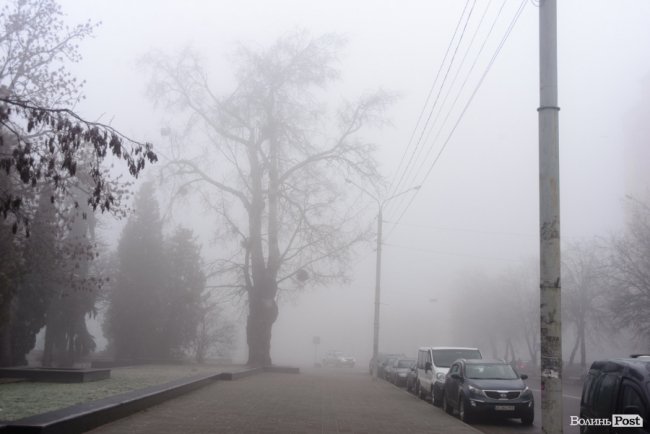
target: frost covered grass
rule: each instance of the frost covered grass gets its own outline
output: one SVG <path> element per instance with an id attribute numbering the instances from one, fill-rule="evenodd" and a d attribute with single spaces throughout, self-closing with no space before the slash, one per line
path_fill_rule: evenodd
<path id="1" fill-rule="evenodd" d="M 85 383 L 16 382 L 0 384 L 0 420 L 14 420 L 81 403 L 95 400 L 130 391 L 164 383 L 181 378 L 201 374 L 217 373 L 225 371 L 223 366 L 207 365 L 145 365 L 141 366 L 111 368 L 111 379 Z"/>

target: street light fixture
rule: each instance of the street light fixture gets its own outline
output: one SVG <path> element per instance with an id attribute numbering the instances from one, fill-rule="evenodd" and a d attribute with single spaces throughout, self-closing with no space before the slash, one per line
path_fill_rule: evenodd
<path id="1" fill-rule="evenodd" d="M 383 207 L 388 201 L 412 191 L 420 189 L 421 185 L 415 186 L 382 200 L 351 180 L 346 178 L 346 182 L 355 186 L 370 197 L 375 200 L 378 206 L 378 218 L 376 258 L 376 275 L 374 321 L 373 346 L 373 380 L 377 379 L 378 367 L 377 363 L 378 355 L 379 327 L 380 306 L 381 278 L 381 266 L 383 217 Z"/>

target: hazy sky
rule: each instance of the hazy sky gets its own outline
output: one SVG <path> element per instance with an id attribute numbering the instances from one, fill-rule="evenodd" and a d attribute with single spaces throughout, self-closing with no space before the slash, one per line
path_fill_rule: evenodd
<path id="1" fill-rule="evenodd" d="M 523 12 L 429 176 L 423 177 L 446 139 L 522 1 L 508 0 L 455 108 L 441 111 L 440 121 L 450 112 L 448 123 L 439 130 L 440 141 L 425 141 L 419 164 L 413 167 L 402 188 L 423 184 L 398 226 L 394 225 L 407 203 L 396 200 L 386 209 L 381 349 L 414 353 L 418 345 L 431 344 L 438 325 L 434 319 L 445 307 L 445 294 L 459 274 L 476 267 L 492 272 L 527 261 L 537 253 L 538 199 L 537 117 L 538 95 L 538 9 L 533 1 L 525 1 Z M 410 138 L 465 4 L 458 0 L 436 1 L 254 1 L 66 0 L 60 2 L 72 23 L 84 20 L 103 21 L 94 39 L 83 42 L 84 60 L 73 69 L 86 83 L 86 99 L 77 109 L 87 117 L 108 122 L 134 138 L 155 142 L 165 141 L 159 134 L 164 113 L 156 112 L 143 96 L 147 75 L 135 67 L 138 58 L 152 49 L 174 52 L 189 45 L 199 50 L 210 64 L 214 83 L 224 91 L 232 81 L 228 57 L 237 42 L 262 46 L 295 29 L 306 29 L 316 36 L 329 31 L 345 35 L 349 41 L 341 57 L 342 80 L 333 87 L 332 99 L 351 97 L 379 87 L 401 95 L 388 113 L 393 126 L 367 136 L 378 144 L 378 159 L 389 182 L 399 176 L 398 167 Z M 628 156 L 649 154 L 630 150 L 630 141 L 648 141 L 647 112 L 643 113 L 650 89 L 650 2 L 643 0 L 572 0 L 558 3 L 558 21 L 562 231 L 566 239 L 603 236 L 622 227 L 622 204 L 625 193 L 642 191 L 641 180 L 626 178 L 626 167 L 642 173 L 643 163 Z M 322 350 L 338 348 L 364 359 L 370 354 L 374 284 L 374 251 L 370 247 L 360 254 L 353 284 L 343 287 L 315 289 L 293 301 L 283 304 L 274 330 L 273 355 L 279 360 L 309 360 L 313 355 L 312 336 L 322 336 Z M 485 20 L 455 84 L 460 86 L 503 0 L 476 0 L 463 42 L 467 44 L 485 10 Z M 447 101 L 451 104 L 457 94 L 452 90 Z M 377 210 L 368 208 L 369 222 Z M 456 75 L 452 68 L 448 82 Z M 631 143 L 643 150 L 643 143 Z"/>

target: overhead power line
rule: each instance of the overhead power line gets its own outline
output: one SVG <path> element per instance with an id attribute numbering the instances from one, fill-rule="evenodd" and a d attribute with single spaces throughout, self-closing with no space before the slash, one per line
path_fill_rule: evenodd
<path id="1" fill-rule="evenodd" d="M 399 176 L 399 171 L 412 143 L 417 131 L 421 125 L 421 121 L 428 105 L 439 78 L 441 72 L 446 62 L 466 13 L 470 0 L 467 0 L 448 46 L 433 83 L 420 114 L 401 159 L 396 174 L 400 179 L 394 184 L 394 188 L 389 188 L 389 192 L 398 191 L 404 178 L 408 173 L 408 169 L 413 162 L 413 160 L 422 141 L 422 137 L 428 126 L 432 115 L 438 104 L 439 98 L 452 66 L 457 52 L 466 30 L 470 18 L 476 2 L 476 0 L 473 3 L 466 20 L 461 34 L 451 59 L 448 66 L 440 88 L 435 98 L 428 116 L 422 129 L 422 131 L 415 145 L 410 158 L 405 166 L 401 176 Z M 390 182 L 392 187 L 394 183 Z"/>
<path id="2" fill-rule="evenodd" d="M 389 243 L 384 243 L 384 246 L 404 249 L 429 253 L 437 255 L 446 256 L 463 257 L 481 259 L 485 259 L 495 261 L 499 261 L 517 263 L 523 262 L 521 258 L 509 258 L 493 256 L 489 256 L 466 254 L 461 253 L 445 252 L 437 251 L 429 249 L 410 246 L 407 246 Z"/>
<path id="3" fill-rule="evenodd" d="M 406 185 L 420 178 L 426 163 L 429 159 L 434 149 L 439 137 L 458 102 L 473 71 L 500 17 L 505 5 L 508 0 L 503 0 L 501 7 L 489 30 L 467 74 L 455 97 L 451 106 L 447 111 L 447 114 L 439 128 L 437 133 L 429 146 L 425 156 L 422 159 L 420 153 L 413 163 L 420 162 L 416 170 L 409 170 L 409 180 Z M 448 99 L 465 62 L 483 23 L 492 2 L 491 0 L 487 4 L 487 6 L 484 11 L 473 35 L 468 45 L 462 60 L 450 85 L 442 102 L 441 106 L 444 106 Z M 443 110 L 439 109 L 437 114 L 430 128 L 428 129 L 424 143 L 428 142 L 432 133 L 437 125 Z M 394 205 L 397 210 L 404 202 L 403 197 L 400 202 Z M 424 149 L 424 146 L 419 149 Z"/>
<path id="4" fill-rule="evenodd" d="M 522 237 L 529 237 L 536 238 L 540 235 L 536 232 L 531 232 L 527 233 L 521 232 L 493 231 L 481 230 L 477 229 L 461 228 L 448 227 L 425 225 L 400 222 L 399 224 L 403 226 L 421 228 L 440 231 L 450 231 L 461 232 L 476 233 L 490 235 L 506 235 Z M 393 221 L 384 220 L 384 223 L 388 224 L 397 225 L 399 222 Z"/>
<path id="5" fill-rule="evenodd" d="M 483 82 L 512 31 L 525 7 L 527 0 L 522 0 L 519 6 L 506 30 L 479 80 L 457 119 L 439 150 L 434 159 L 430 164 L 429 167 L 420 184 L 422 184 L 427 180 L 453 135 L 468 109 Z M 395 222 L 399 223 L 414 201 L 419 192 L 416 192 L 410 199 L 397 218 Z M 488 38 L 491 33 L 498 18 L 497 16 L 486 39 Z M 455 99 L 454 105 L 458 100 L 460 93 Z M 394 230 L 393 229 L 386 238 L 389 238 Z M 476 59 L 472 67 L 472 71 L 476 63 Z M 485 40 L 482 46 L 485 47 Z M 467 78 L 462 86 L 467 82 Z M 448 113 L 447 118 L 451 115 Z M 397 205 L 400 206 L 399 202 Z"/>

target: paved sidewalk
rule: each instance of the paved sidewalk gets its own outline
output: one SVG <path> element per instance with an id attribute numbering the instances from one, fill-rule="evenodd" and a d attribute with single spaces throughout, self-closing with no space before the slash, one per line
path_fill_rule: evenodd
<path id="1" fill-rule="evenodd" d="M 375 381 L 365 372 L 342 369 L 312 369 L 297 374 L 263 373 L 232 381 L 222 381 L 136 414 L 90 431 L 91 434 L 155 433 L 159 434 L 244 433 L 363 433 L 373 434 L 414 433 L 474 434 L 479 432 L 431 405 L 381 380 Z"/>

